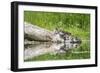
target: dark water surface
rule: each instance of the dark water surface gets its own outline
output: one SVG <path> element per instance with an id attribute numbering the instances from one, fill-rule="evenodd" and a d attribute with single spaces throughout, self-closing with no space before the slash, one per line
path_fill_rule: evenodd
<path id="1" fill-rule="evenodd" d="M 28 61 L 26 62 L 31 61 L 38 61 L 53 60 L 63 60 L 78 59 L 86 59 L 90 58 L 90 42 L 88 41 L 84 41 L 81 43 L 42 43 L 32 44 L 24 45 L 25 49 L 24 50 L 24 61 Z"/>

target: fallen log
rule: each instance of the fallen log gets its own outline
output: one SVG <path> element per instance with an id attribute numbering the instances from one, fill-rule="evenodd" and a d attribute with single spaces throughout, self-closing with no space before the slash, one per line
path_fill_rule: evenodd
<path id="1" fill-rule="evenodd" d="M 26 22 L 25 23 L 25 31 L 24 29 L 25 34 L 25 38 L 26 38 L 30 40 L 39 41 L 51 41 L 52 39 L 52 34 L 54 34 L 50 31 L 39 27 L 35 25 L 30 24 Z"/>
<path id="2" fill-rule="evenodd" d="M 63 43 L 69 42 L 67 43 L 72 42 L 80 42 L 80 39 L 76 38 L 78 37 L 74 37 L 70 34 L 72 33 L 56 30 L 57 31 L 50 31 L 37 26 L 26 22 L 24 24 L 25 27 L 24 32 L 25 39 L 26 39 L 30 41 L 37 41 L 41 42 L 39 41 L 44 42 L 65 42 Z"/>
<path id="3" fill-rule="evenodd" d="M 24 35 L 25 33 L 24 37 L 25 35 L 25 39 L 37 41 L 41 41 L 45 42 L 52 41 L 59 41 L 57 40 L 62 41 L 63 39 L 58 36 L 60 35 L 56 35 L 55 37 L 55 32 L 44 29 L 32 24 L 26 22 L 24 23 L 25 25 Z"/>

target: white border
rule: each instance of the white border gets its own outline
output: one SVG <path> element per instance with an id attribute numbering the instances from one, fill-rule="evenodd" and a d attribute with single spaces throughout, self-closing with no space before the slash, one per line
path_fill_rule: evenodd
<path id="1" fill-rule="evenodd" d="M 39 6 L 29 6 L 19 5 L 18 10 L 18 15 L 19 13 L 18 18 L 18 22 L 19 20 L 18 25 L 19 31 L 18 36 L 19 34 L 18 39 L 19 37 L 18 41 L 19 39 L 18 46 L 19 44 L 18 49 L 18 68 L 30 68 L 43 67 L 58 66 L 63 66 L 67 65 L 65 66 L 78 65 L 91 64 L 95 64 L 95 10 L 91 9 L 87 9 L 73 8 L 65 8 L 55 7 Z M 91 57 L 90 59 L 78 60 L 63 60 L 53 61 L 49 61 L 33 62 L 24 62 L 24 56 L 23 58 L 24 54 L 23 52 L 24 50 L 24 44 L 23 46 L 24 42 L 24 37 L 23 39 L 24 35 L 24 21 L 23 23 L 24 17 L 24 12 L 25 10 L 30 11 L 39 11 L 54 12 L 62 12 L 77 13 L 84 13 L 88 14 L 87 13 L 91 15 L 91 21 L 90 19 L 91 25 L 91 30 L 90 28 L 91 34 L 91 38 L 90 36 L 91 44 L 90 42 L 91 47 L 90 45 L 91 51 Z"/>

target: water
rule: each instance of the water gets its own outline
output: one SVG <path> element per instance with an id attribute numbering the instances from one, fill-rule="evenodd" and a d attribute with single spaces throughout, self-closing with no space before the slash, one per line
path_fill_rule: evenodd
<path id="1" fill-rule="evenodd" d="M 87 41 L 80 43 L 42 43 L 30 44 L 23 46 L 25 47 L 24 54 L 24 61 L 28 61 L 26 62 L 33 61 L 37 61 L 52 60 L 63 60 L 78 59 L 85 59 L 90 58 L 90 43 Z"/>

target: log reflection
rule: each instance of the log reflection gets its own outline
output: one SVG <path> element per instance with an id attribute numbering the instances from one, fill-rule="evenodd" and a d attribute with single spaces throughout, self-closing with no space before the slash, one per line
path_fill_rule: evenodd
<path id="1" fill-rule="evenodd" d="M 42 43 L 30 44 L 25 45 L 24 48 L 25 46 L 24 55 L 24 60 L 25 60 L 36 57 L 37 56 L 38 56 L 49 53 L 52 54 L 62 53 L 66 53 L 68 50 L 77 48 L 80 44 L 81 43 L 44 43 L 46 42 Z"/>

